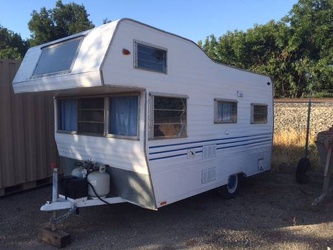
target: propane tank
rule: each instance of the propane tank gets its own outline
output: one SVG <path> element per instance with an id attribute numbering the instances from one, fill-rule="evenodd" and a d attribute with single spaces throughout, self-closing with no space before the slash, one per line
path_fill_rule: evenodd
<path id="1" fill-rule="evenodd" d="M 90 173 L 87 177 L 88 182 L 94 187 L 95 193 L 93 190 L 91 186 L 89 184 L 88 191 L 88 195 L 92 197 L 96 197 L 96 193 L 99 197 L 104 197 L 109 193 L 110 189 L 110 177 L 108 173 L 106 171 L 106 167 L 107 166 L 103 165 L 99 167 L 99 171 L 94 172 Z"/>
<path id="2" fill-rule="evenodd" d="M 86 178 L 87 172 L 87 170 L 82 166 L 80 166 L 72 170 L 71 175 L 74 176 L 81 178 Z"/>

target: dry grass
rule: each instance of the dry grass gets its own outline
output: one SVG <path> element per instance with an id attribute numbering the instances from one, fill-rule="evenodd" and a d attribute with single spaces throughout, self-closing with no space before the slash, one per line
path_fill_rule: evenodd
<path id="1" fill-rule="evenodd" d="M 291 165 L 296 166 L 298 162 L 305 154 L 306 135 L 306 131 L 301 132 L 291 129 L 281 132 L 277 132 L 274 134 L 273 153 L 273 161 L 272 159 L 273 168 L 278 168 L 282 165 Z M 316 135 L 309 134 L 309 138 L 308 151 L 308 155 L 307 155 L 310 160 L 313 170 L 320 170 L 320 161 L 319 157 L 315 143 L 316 139 Z"/>

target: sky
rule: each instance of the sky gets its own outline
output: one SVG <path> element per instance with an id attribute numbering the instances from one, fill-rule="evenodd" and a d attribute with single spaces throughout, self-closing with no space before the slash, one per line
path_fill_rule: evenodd
<path id="1" fill-rule="evenodd" d="M 152 26 L 178 35 L 196 42 L 200 40 L 204 41 L 206 37 L 213 34 L 216 37 L 220 37 L 230 31 L 238 30 L 245 31 L 250 28 L 253 28 L 255 24 L 265 24 L 271 20 L 279 21 L 282 17 L 286 16 L 298 0 L 192 0 L 127 0 L 61 0 L 65 4 L 73 2 L 80 5 L 84 5 L 91 21 L 96 26 L 102 25 L 104 19 L 113 20 L 117 20 L 121 18 L 130 18 Z M 0 24 L 1 26 L 21 35 L 23 39 L 30 38 L 30 32 L 28 26 L 33 10 L 39 12 L 42 7 L 49 9 L 53 9 L 57 0 L 0 0 Z"/>

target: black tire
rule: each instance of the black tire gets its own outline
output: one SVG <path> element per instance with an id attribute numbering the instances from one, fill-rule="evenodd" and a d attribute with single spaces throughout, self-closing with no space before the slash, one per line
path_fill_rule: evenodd
<path id="1" fill-rule="evenodd" d="M 239 176 L 237 174 L 229 176 L 228 180 L 228 184 L 225 185 L 219 188 L 218 187 L 218 191 L 219 195 L 225 199 L 232 199 L 236 197 L 239 192 Z"/>
<path id="2" fill-rule="evenodd" d="M 301 184 L 304 184 L 308 182 L 309 180 L 309 178 L 307 174 L 306 173 L 307 171 L 311 166 L 310 160 L 307 158 L 301 158 L 299 162 L 298 163 L 296 170 L 296 181 Z"/>

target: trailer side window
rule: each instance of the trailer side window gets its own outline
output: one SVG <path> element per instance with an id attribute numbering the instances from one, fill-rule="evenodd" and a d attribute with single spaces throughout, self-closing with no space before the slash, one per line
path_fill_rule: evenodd
<path id="1" fill-rule="evenodd" d="M 237 123 L 237 101 L 227 100 L 219 99 L 215 99 L 214 102 L 214 123 Z"/>
<path id="2" fill-rule="evenodd" d="M 258 124 L 267 123 L 267 119 L 268 113 L 267 105 L 263 104 L 251 104 L 251 123 L 254 124 Z"/>
<path id="3" fill-rule="evenodd" d="M 111 97 L 109 103 L 110 107 L 109 108 L 109 133 L 113 135 L 130 136 L 137 136 L 138 132 L 138 96 L 120 96 L 118 97 Z"/>
<path id="4" fill-rule="evenodd" d="M 150 128 L 150 138 L 154 139 L 182 138 L 187 136 L 187 99 L 185 98 L 172 97 L 160 96 L 151 96 L 152 98 L 153 112 L 151 112 L 153 116 L 151 119 L 152 126 Z"/>
<path id="5" fill-rule="evenodd" d="M 135 68 L 143 69 L 148 70 L 165 73 L 167 72 L 167 53 L 166 49 L 159 48 L 155 46 L 149 45 L 145 43 L 141 43 L 136 41 L 134 42 L 135 46 Z"/>

